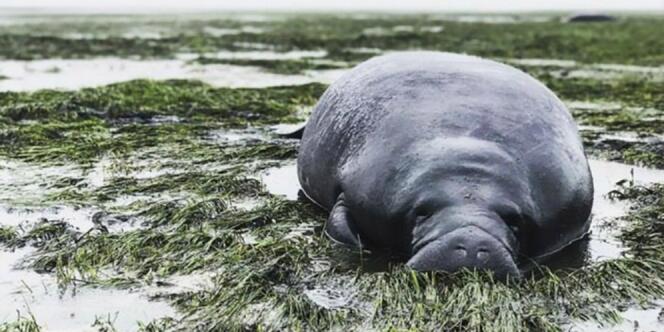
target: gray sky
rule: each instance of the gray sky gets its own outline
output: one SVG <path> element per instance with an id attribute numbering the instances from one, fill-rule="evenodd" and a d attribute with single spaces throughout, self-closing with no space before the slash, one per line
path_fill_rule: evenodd
<path id="1" fill-rule="evenodd" d="M 543 10 L 590 11 L 632 10 L 641 11 L 664 11 L 664 0 L 515 0 L 509 1 L 487 0 L 332 0 L 152 0 L 148 1 L 132 0 L 0 0 L 0 7 L 23 8 L 52 8 L 58 10 L 75 9 L 85 11 L 105 11 L 130 12 L 138 10 L 153 11 L 204 10 L 276 10 L 280 11 L 297 10 L 340 10 L 349 11 L 358 10 L 403 11 L 488 11 L 492 12 L 511 11 L 539 11 Z"/>

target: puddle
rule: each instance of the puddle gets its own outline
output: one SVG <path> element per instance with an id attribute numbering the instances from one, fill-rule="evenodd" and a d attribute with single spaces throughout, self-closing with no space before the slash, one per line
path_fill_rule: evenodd
<path id="1" fill-rule="evenodd" d="M 610 71 L 603 71 L 588 69 L 573 69 L 575 70 L 553 71 L 548 72 L 554 77 L 565 79 L 579 78 L 583 79 L 606 80 L 617 80 L 629 76 L 636 76 L 634 75 L 625 75 L 625 73 Z"/>
<path id="2" fill-rule="evenodd" d="M 332 83 L 338 79 L 343 75 L 351 69 L 330 69 L 328 70 L 306 70 L 304 75 L 308 77 L 314 82 L 318 82 L 328 84 Z"/>
<path id="3" fill-rule="evenodd" d="M 252 26 L 244 26 L 240 28 L 236 29 L 232 28 L 221 28 L 210 26 L 204 27 L 202 30 L 203 33 L 214 37 L 218 37 L 230 35 L 236 35 L 244 33 L 251 34 L 260 34 L 265 32 L 265 29 L 258 27 Z"/>
<path id="4" fill-rule="evenodd" d="M 615 225 L 607 227 L 607 222 L 615 221 L 615 219 L 625 215 L 628 207 L 628 203 L 624 201 L 613 201 L 607 198 L 606 194 L 615 188 L 615 184 L 619 181 L 625 179 L 629 180 L 634 179 L 635 183 L 644 184 L 664 181 L 664 170 L 651 169 L 638 167 L 615 162 L 602 161 L 598 160 L 590 160 L 590 164 L 593 175 L 594 188 L 595 192 L 593 210 L 593 222 L 591 228 L 592 233 L 589 245 L 589 249 L 592 261 L 599 261 L 607 259 L 620 257 L 623 250 L 621 242 L 616 237 L 618 230 Z"/>
<path id="5" fill-rule="evenodd" d="M 298 240 L 300 239 L 308 241 L 312 241 L 311 236 L 317 233 L 318 229 L 322 228 L 322 225 L 318 223 L 300 223 L 295 226 L 291 228 L 289 232 L 283 237 L 283 240 Z"/>
<path id="6" fill-rule="evenodd" d="M 260 176 L 261 180 L 265 185 L 269 192 L 275 195 L 282 195 L 291 200 L 296 200 L 298 196 L 299 187 L 300 189 L 297 173 L 296 163 L 290 163 L 285 165 L 276 167 L 269 168 L 262 172 Z"/>
<path id="7" fill-rule="evenodd" d="M 552 71 L 551 74 L 560 78 L 588 78 L 600 80 L 613 80 L 627 77 L 648 78 L 646 79 L 660 80 L 664 79 L 664 66 L 655 66 L 651 67 L 647 66 L 626 65 L 618 64 L 583 64 L 572 60 L 550 59 L 527 58 L 517 59 L 511 59 L 497 59 L 500 61 L 510 64 L 531 67 L 553 67 L 563 69 L 559 71 Z"/>
<path id="8" fill-rule="evenodd" d="M 552 16 L 548 16 L 544 15 L 540 16 L 536 15 L 526 15 L 522 16 L 516 15 L 446 15 L 435 17 L 435 19 L 446 20 L 468 23 L 477 23 L 500 24 L 510 24 L 522 22 L 547 22 L 552 20 Z"/>
<path id="9" fill-rule="evenodd" d="M 512 64 L 527 66 L 541 66 L 564 67 L 562 68 L 569 67 L 573 67 L 577 65 L 577 62 L 572 60 L 549 59 L 527 58 L 523 58 L 521 59 L 502 59 L 500 60 Z"/>
<path id="10" fill-rule="evenodd" d="M 281 124 L 274 125 L 269 127 L 268 129 L 272 132 L 277 135 L 285 135 L 293 132 L 305 126 L 306 122 L 307 121 L 305 121 L 297 123 Z"/>
<path id="11" fill-rule="evenodd" d="M 214 53 L 206 53 L 202 54 L 204 57 L 220 59 L 231 59 L 254 60 L 297 60 L 305 58 L 322 58 L 327 55 L 327 51 L 323 50 L 316 50 L 312 51 L 297 51 L 281 52 L 259 51 L 222 51 Z"/>
<path id="12" fill-rule="evenodd" d="M 66 223 L 78 232 L 83 233 L 87 232 L 93 228 L 98 224 L 102 225 L 111 233 L 117 233 L 131 231 L 140 228 L 142 221 L 138 218 L 129 218 L 125 216 L 119 216 L 110 215 L 97 207 L 84 207 L 82 208 L 69 206 L 59 205 L 48 207 L 11 207 L 0 205 L 0 226 L 10 226 L 19 227 L 24 231 L 28 231 L 34 226 L 45 220 L 52 222 L 56 222 L 61 221 Z M 122 197 L 112 203 L 108 204 L 107 208 L 125 208 L 130 204 L 146 197 L 136 196 L 130 197 Z M 156 197 L 149 197 L 153 202 L 166 196 L 158 196 Z"/>
<path id="13" fill-rule="evenodd" d="M 16 207 L 9 207 L 0 205 L 0 225 L 7 226 L 23 226 L 30 227 L 45 218 L 50 221 L 59 220 L 65 221 L 79 231 L 86 232 L 94 226 L 92 222 L 92 216 L 101 210 L 93 208 L 79 208 L 68 206 L 56 206 L 44 208 Z"/>
<path id="14" fill-rule="evenodd" d="M 653 308 L 646 309 L 630 308 L 620 314 L 623 320 L 621 323 L 610 327 L 602 326 L 593 322 L 576 322 L 566 331 L 573 332 L 591 332 L 614 331 L 635 332 L 664 331 L 664 301 L 657 301 Z"/>
<path id="15" fill-rule="evenodd" d="M 208 133 L 208 138 L 216 142 L 227 143 L 236 143 L 245 141 L 264 140 L 268 138 L 265 133 L 260 130 L 256 128 L 250 128 L 241 130 L 225 129 L 213 130 Z"/>
<path id="16" fill-rule="evenodd" d="M 434 33 L 438 33 L 443 31 L 445 27 L 441 26 L 422 26 L 424 27 L 420 27 L 420 31 L 425 32 Z"/>
<path id="17" fill-rule="evenodd" d="M 87 172 L 86 178 L 88 183 L 93 187 L 99 187 L 103 186 L 106 182 L 112 175 L 110 170 L 112 166 L 112 160 L 108 155 L 104 155 L 95 165 L 91 170 Z"/>
<path id="18" fill-rule="evenodd" d="M 660 134 L 646 134 L 634 132 L 624 131 L 614 131 L 616 132 L 603 133 L 599 135 L 599 140 L 612 140 L 625 142 L 632 143 L 641 143 L 656 144 L 664 139 L 664 135 Z"/>
<path id="19" fill-rule="evenodd" d="M 603 70 L 618 71 L 649 74 L 664 74 L 664 66 L 655 67 L 639 66 L 634 65 L 612 64 L 597 64 L 591 66 Z"/>
<path id="20" fill-rule="evenodd" d="M 99 86 L 136 79 L 153 79 L 157 80 L 176 79 L 191 79 L 200 80 L 215 86 L 258 88 L 285 85 L 296 85 L 314 82 L 330 83 L 348 70 L 311 70 L 302 75 L 286 75 L 267 72 L 259 67 L 218 64 L 199 64 L 186 62 L 186 55 L 181 55 L 179 60 L 139 60 L 112 58 L 41 60 L 28 61 L 16 60 L 0 61 L 0 75 L 7 78 L 0 81 L 0 91 L 33 91 L 41 89 L 76 89 Z M 280 53 L 266 52 L 255 52 L 255 56 L 274 57 Z M 294 52 L 283 56 L 298 57 L 310 53 Z"/>
<path id="21" fill-rule="evenodd" d="M 575 78 L 613 81 L 623 79 L 645 79 L 656 82 L 664 81 L 664 72 L 643 70 L 645 71 L 626 71 L 618 69 L 614 70 L 604 70 L 591 67 L 580 67 L 580 69 L 553 71 L 548 72 L 555 77 L 565 79 Z M 657 68 L 648 68 L 652 70 Z"/>
<path id="22" fill-rule="evenodd" d="M 175 115 L 155 115 L 157 116 L 153 116 L 150 120 L 151 123 L 158 124 L 166 124 L 179 123 L 182 121 L 180 117 Z"/>
<path id="23" fill-rule="evenodd" d="M 250 211 L 255 208 L 261 205 L 263 201 L 259 199 L 249 198 L 234 202 L 231 202 L 231 206 L 239 210 Z"/>
<path id="24" fill-rule="evenodd" d="M 258 243 L 259 241 L 257 237 L 255 235 L 248 232 L 247 232 L 240 234 L 240 235 L 244 244 L 247 245 L 254 245 Z"/>
<path id="25" fill-rule="evenodd" d="M 383 51 L 382 49 L 376 48 L 360 47 L 356 47 L 358 48 L 347 48 L 343 50 L 351 53 L 362 54 L 373 54 L 377 55 L 382 53 Z"/>
<path id="26" fill-rule="evenodd" d="M 60 189 L 50 189 L 43 185 L 53 183 L 54 180 L 64 177 L 78 178 L 83 176 L 83 171 L 74 165 L 53 165 L 47 166 L 0 158 L 0 202 L 6 203 L 10 202 L 19 204 L 27 202 L 31 202 L 40 201 L 43 196 Z"/>
<path id="27" fill-rule="evenodd" d="M 310 285 L 302 290 L 303 295 L 311 302 L 319 307 L 330 310 L 346 308 L 352 308 L 359 311 L 364 315 L 368 315 L 376 308 L 369 302 L 360 300 L 357 296 L 359 291 L 354 284 L 353 278 L 343 277 L 339 277 L 333 280 L 320 281 L 313 285 Z"/>
<path id="28" fill-rule="evenodd" d="M 32 313 L 36 318 L 39 325 L 46 331 L 89 331 L 96 317 L 103 319 L 109 317 L 117 331 L 126 331 L 137 330 L 137 322 L 148 322 L 154 319 L 175 315 L 175 310 L 165 303 L 148 300 L 146 295 L 138 291 L 94 288 L 78 288 L 75 292 L 69 291 L 63 294 L 58 293 L 54 278 L 49 275 L 36 273 L 30 270 L 18 270 L 13 268 L 19 265 L 22 258 L 30 254 L 30 249 L 22 249 L 12 252 L 0 250 L 0 296 L 4 304 L 0 307 L 0 321 L 15 321 L 18 310 L 24 316 Z"/>
<path id="29" fill-rule="evenodd" d="M 233 42 L 232 45 L 233 46 L 240 49 L 249 49 L 267 51 L 272 51 L 276 49 L 278 45 L 264 43 L 256 42 L 243 42 L 237 41 L 239 42 Z"/>
<path id="30" fill-rule="evenodd" d="M 565 101 L 566 106 L 571 109 L 592 110 L 604 110 L 608 111 L 611 110 L 616 111 L 622 109 L 623 107 L 621 104 L 612 102 L 600 102 L 578 101 Z"/>
<path id="31" fill-rule="evenodd" d="M 146 287 L 145 292 L 151 297 L 155 297 L 168 296 L 168 294 L 173 294 L 189 292 L 195 292 L 207 289 L 213 289 L 215 285 L 214 282 L 215 276 L 222 272 L 220 271 L 210 271 L 185 275 L 177 274 L 157 281 L 153 285 Z"/>
<path id="32" fill-rule="evenodd" d="M 398 26 L 388 27 L 379 26 L 366 28 L 362 30 L 362 34 L 366 36 L 384 36 L 393 35 L 401 33 L 422 32 L 437 33 L 443 31 L 444 28 L 441 26 L 425 26 L 416 28 L 416 27 L 409 25 L 396 25 Z"/>
<path id="33" fill-rule="evenodd" d="M 163 79 L 178 78 L 194 78 L 195 74 L 191 69 L 187 68 L 182 60 L 154 60 L 146 61 L 110 58 L 99 58 L 95 59 L 73 60 L 63 60 L 5 61 L 0 62 L 0 73 L 9 78 L 0 82 L 0 91 L 29 91 L 41 89 L 76 89 L 102 85 L 141 78 Z"/>
<path id="34" fill-rule="evenodd" d="M 76 181 L 76 186 L 84 186 L 86 190 L 104 185 L 109 178 L 113 176 L 111 172 L 112 160 L 104 156 L 94 167 L 85 170 L 73 165 L 45 166 L 17 161 L 0 159 L 0 225 L 21 227 L 26 231 L 36 224 L 46 219 L 50 221 L 63 221 L 82 233 L 86 232 L 95 226 L 94 220 L 96 214 L 102 211 L 101 207 L 87 206 L 65 205 L 47 201 L 47 197 L 63 189 L 73 188 L 74 184 L 69 185 L 61 184 L 51 187 L 60 180 L 70 178 Z M 139 226 L 136 220 L 120 220 L 104 215 L 100 221 L 111 232 L 121 232 L 135 229 Z M 104 209 L 118 208 L 123 211 L 130 203 L 147 198 L 143 196 L 130 197 L 126 196 L 104 204 Z M 173 169 L 154 170 L 130 173 L 137 178 L 153 177 L 167 173 Z M 156 197 L 148 196 L 153 201 L 167 196 L 163 195 Z"/>
<path id="35" fill-rule="evenodd" d="M 447 18 L 455 21 L 469 23 L 485 23 L 502 24 L 513 23 L 517 22 L 517 18 L 514 16 L 490 15 L 492 16 L 486 15 L 461 15 L 457 16 L 449 17 Z"/>
<path id="36" fill-rule="evenodd" d="M 139 29 L 133 29 L 127 32 L 122 34 L 122 38 L 129 39 L 159 39 L 167 37 L 162 33 L 158 31 L 150 31 L 146 30 L 143 28 Z"/>
<path id="37" fill-rule="evenodd" d="M 343 288 L 314 288 L 312 289 L 308 289 L 303 292 L 306 297 L 312 302 L 321 307 L 327 309 L 336 309 L 340 308 L 347 307 L 351 304 L 351 294 Z"/>
<path id="38" fill-rule="evenodd" d="M 411 32 L 415 31 L 415 28 L 413 26 L 407 25 L 401 25 L 397 26 L 394 26 L 392 29 L 393 31 L 398 32 Z"/>
<path id="39" fill-rule="evenodd" d="M 368 36 L 383 36 L 391 34 L 392 30 L 385 27 L 369 27 L 371 28 L 367 28 L 363 29 L 362 34 Z"/>

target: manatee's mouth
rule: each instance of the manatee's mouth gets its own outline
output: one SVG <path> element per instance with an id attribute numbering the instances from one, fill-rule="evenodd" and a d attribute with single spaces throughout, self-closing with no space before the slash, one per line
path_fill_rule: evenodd
<path id="1" fill-rule="evenodd" d="M 444 240 L 449 233 L 441 236 L 433 237 L 429 237 L 417 242 L 413 245 L 411 257 L 414 256 L 423 249 L 432 243 L 439 241 Z M 510 254 L 515 261 L 517 260 L 517 254 L 513 248 L 507 244 L 507 241 L 503 240 L 480 227 L 475 225 L 471 226 L 465 226 L 468 227 L 476 227 L 490 236 L 492 236 L 496 241 L 500 242 L 503 246 Z"/>
<path id="2" fill-rule="evenodd" d="M 480 227 L 472 225 L 459 228 L 437 237 L 423 241 L 413 248 L 414 253 L 407 263 L 413 269 L 421 271 L 441 271 L 454 272 L 463 268 L 486 270 L 492 271 L 499 276 L 519 276 L 520 272 L 516 262 L 515 250 L 503 240 Z"/>

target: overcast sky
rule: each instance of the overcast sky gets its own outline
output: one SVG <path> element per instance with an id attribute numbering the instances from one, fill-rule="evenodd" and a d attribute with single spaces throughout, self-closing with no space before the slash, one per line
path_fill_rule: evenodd
<path id="1" fill-rule="evenodd" d="M 512 11 L 538 11 L 542 10 L 587 11 L 602 11 L 625 10 L 648 11 L 664 11 L 664 0 L 513 0 L 509 1 L 489 0 L 334 0 L 151 0 L 147 1 L 133 0 L 0 0 L 0 7 L 23 8 L 50 8 L 60 10 L 71 9 L 99 11 L 124 11 L 131 12 L 137 10 L 160 11 L 173 11 L 185 9 L 194 10 L 276 10 L 280 11 L 297 10 L 314 10 L 318 11 L 339 10 L 349 11 L 356 10 L 401 11 L 487 11 L 491 12 Z"/>

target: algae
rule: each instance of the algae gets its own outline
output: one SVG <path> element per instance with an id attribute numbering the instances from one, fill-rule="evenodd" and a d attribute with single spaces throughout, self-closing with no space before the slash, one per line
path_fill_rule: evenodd
<path id="1" fill-rule="evenodd" d="M 163 206 L 151 212 L 150 226 L 144 229 L 117 234 L 93 232 L 80 236 L 64 233 L 43 246 L 32 265 L 36 270 L 56 272 L 63 285 L 81 279 L 87 282 L 118 286 L 130 283 L 149 283 L 176 273 L 185 274 L 203 270 L 219 271 L 214 280 L 214 289 L 169 295 L 170 300 L 188 317 L 175 323 L 183 329 L 224 330 L 268 329 L 322 329 L 372 326 L 381 330 L 400 329 L 434 330 L 438 328 L 473 330 L 557 330 L 569 318 L 597 320 L 610 323 L 619 320 L 618 312 L 628 304 L 645 305 L 664 294 L 662 236 L 662 215 L 664 190 L 660 184 L 649 187 L 624 186 L 611 194 L 616 198 L 635 200 L 634 210 L 625 218 L 628 222 L 621 238 L 629 249 L 624 258 L 601 262 L 579 269 L 553 272 L 542 267 L 541 276 L 505 283 L 494 280 L 488 273 L 465 271 L 454 274 L 412 272 L 397 264 L 380 273 L 368 273 L 356 270 L 362 258 L 339 259 L 338 250 L 321 237 L 319 228 L 292 238 L 287 236 L 292 228 L 303 223 L 322 224 L 326 215 L 309 203 L 273 197 L 252 211 L 234 211 L 218 200 L 191 202 L 169 214 Z M 332 309 L 321 308 L 302 293 L 311 285 L 327 284 L 340 281 L 340 287 L 353 290 L 347 305 Z M 248 243 L 239 235 L 250 231 L 258 240 Z M 121 277 L 107 278 L 99 272 L 109 268 Z"/>
<path id="2" fill-rule="evenodd" d="M 201 152 L 193 147 L 207 145 L 199 140 L 210 131 L 218 128 L 256 126 L 299 121 L 297 111 L 303 106 L 313 104 L 324 89 L 324 85 L 318 84 L 260 89 L 239 89 L 217 88 L 195 81 L 156 81 L 139 80 L 76 91 L 58 91 L 46 90 L 33 93 L 20 93 L 8 92 L 0 93 L 0 155 L 36 162 L 65 160 L 88 163 L 108 154 L 124 155 L 145 147 L 169 144 L 189 145 L 193 153 Z M 176 123 L 156 124 L 155 118 L 169 116 L 182 118 L 187 120 Z M 208 151 L 214 148 L 207 144 Z"/>
<path id="3" fill-rule="evenodd" d="M 288 120 L 282 118 L 294 112 L 296 106 L 313 104 L 324 89 L 323 85 L 314 83 L 300 86 L 263 89 L 243 89 L 215 88 L 197 81 L 176 80 L 164 81 L 136 80 L 94 88 L 89 88 L 78 91 L 62 91 L 44 90 L 33 93 L 0 92 L 0 116 L 13 121 L 28 120 L 52 121 L 54 120 L 67 121 L 78 119 L 95 118 L 119 120 L 125 118 L 149 119 L 158 115 L 170 115 L 188 117 L 198 119 L 234 121 L 240 125 L 252 120 L 261 120 L 266 123 Z"/>
<path id="4" fill-rule="evenodd" d="M 27 316 L 23 316 L 19 314 L 16 320 L 12 322 L 6 322 L 0 323 L 0 332 L 38 332 L 43 330 L 37 322 L 35 317 L 31 315 Z"/>

